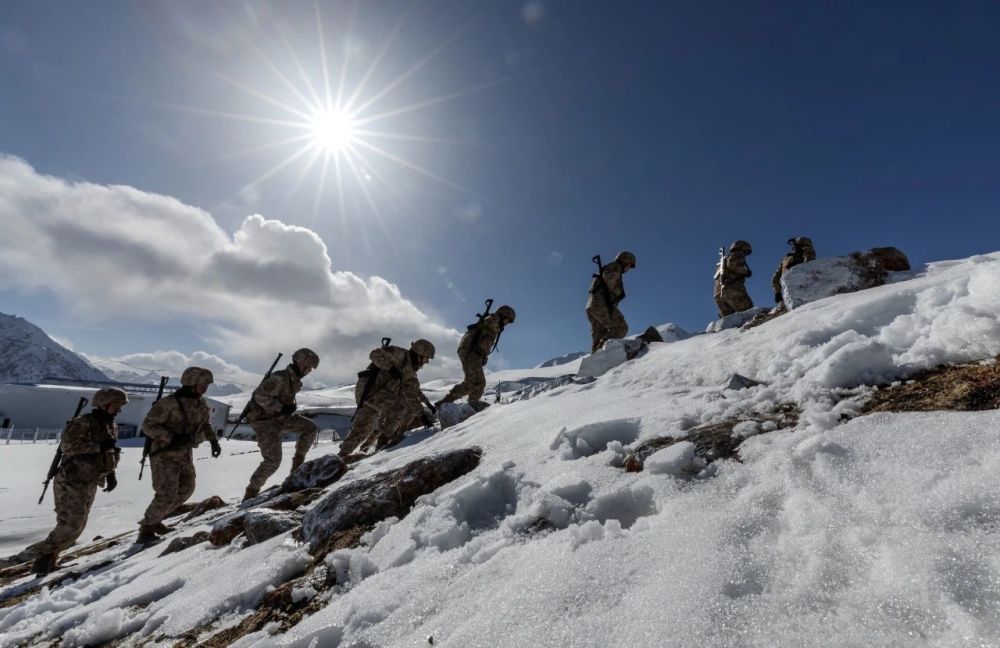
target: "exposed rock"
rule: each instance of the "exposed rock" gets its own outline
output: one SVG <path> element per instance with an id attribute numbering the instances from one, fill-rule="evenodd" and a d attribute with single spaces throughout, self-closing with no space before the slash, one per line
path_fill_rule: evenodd
<path id="1" fill-rule="evenodd" d="M 574 361 L 588 354 L 584 351 L 579 351 L 548 360 L 536 366 L 536 368 L 544 368 L 563 365 Z"/>
<path id="2" fill-rule="evenodd" d="M 443 403 L 438 407 L 437 416 L 442 429 L 448 428 L 464 421 L 477 413 L 471 406 L 466 403 L 450 402 L 452 403 Z"/>
<path id="3" fill-rule="evenodd" d="M 256 509 L 246 513 L 243 519 L 243 531 L 247 538 L 249 544 L 255 544 L 271 538 L 298 527 L 303 516 L 294 512 L 268 509 Z"/>
<path id="4" fill-rule="evenodd" d="M 724 388 L 726 390 L 740 390 L 760 385 L 764 385 L 765 383 L 748 378 L 737 373 L 734 372 Z"/>
<path id="5" fill-rule="evenodd" d="M 209 540 L 209 532 L 205 531 L 200 531 L 191 536 L 174 538 L 160 555 L 160 557 L 181 551 L 198 544 L 205 542 Z"/>
<path id="6" fill-rule="evenodd" d="M 641 334 L 636 338 L 650 344 L 655 342 L 660 343 L 664 342 L 664 340 L 657 328 L 650 326 Z"/>
<path id="7" fill-rule="evenodd" d="M 234 538 L 243 533 L 244 527 L 244 521 L 247 511 L 239 511 L 217 521 L 213 526 L 209 534 L 209 540 L 213 545 L 218 546 L 229 544 Z"/>
<path id="8" fill-rule="evenodd" d="M 848 293 L 883 285 L 891 272 L 910 271 L 910 265 L 906 256 L 896 248 L 886 247 L 860 252 L 841 257 L 823 258 L 797 265 L 787 271 L 781 278 L 783 301 L 790 310 L 832 295 Z"/>
<path id="9" fill-rule="evenodd" d="M 202 501 L 194 504 L 190 509 L 184 519 L 186 521 L 193 519 L 211 510 L 215 510 L 226 506 L 226 502 L 219 496 L 212 496 Z M 175 511 L 172 515 L 178 514 Z"/>
<path id="10" fill-rule="evenodd" d="M 284 493 L 251 508 L 259 508 L 282 511 L 289 511 L 294 510 L 313 501 L 325 492 L 323 488 L 311 488 L 305 490 L 288 493 Z"/>
<path id="11" fill-rule="evenodd" d="M 738 448 L 745 438 L 742 434 L 734 434 L 734 429 L 741 424 L 752 421 L 760 424 L 766 432 L 793 427 L 798 423 L 799 411 L 792 405 L 784 405 L 776 412 L 762 413 L 752 412 L 719 422 L 702 425 L 694 428 L 682 437 L 665 436 L 648 439 L 640 443 L 625 460 L 623 466 L 627 472 L 639 472 L 643 470 L 646 460 L 657 451 L 681 442 L 689 442 L 694 444 L 694 455 L 703 460 L 705 465 L 720 459 L 738 459 Z"/>
<path id="12" fill-rule="evenodd" d="M 871 400 L 865 405 L 865 413 L 875 412 L 928 411 L 948 410 L 955 411 L 980 411 L 1000 408 L 1000 357 L 975 363 L 940 367 L 915 373 L 904 383 L 880 386 L 872 395 Z"/>
<path id="13" fill-rule="evenodd" d="M 281 491 L 286 493 L 312 488 L 323 487 L 333 483 L 340 479 L 347 471 L 347 465 L 337 454 L 326 454 L 304 463 L 293 473 L 288 476 L 281 485 Z"/>
<path id="14" fill-rule="evenodd" d="M 404 517 L 418 497 L 431 492 L 474 469 L 479 463 L 482 452 L 480 448 L 474 447 L 425 457 L 411 463 L 400 469 L 351 482 L 326 495 L 305 517 L 302 524 L 303 537 L 309 543 L 312 554 L 320 553 L 335 534 L 357 527 L 367 527 L 388 517 Z"/>
<path id="15" fill-rule="evenodd" d="M 607 341 L 601 349 L 582 360 L 577 377 L 597 377 L 618 366 L 625 362 L 644 355 L 648 350 L 648 345 L 645 341 L 637 339 L 613 339 Z"/>
<path id="16" fill-rule="evenodd" d="M 762 307 L 753 307 L 753 308 L 728 315 L 709 323 L 706 327 L 705 333 L 716 333 L 728 329 L 741 327 L 748 323 L 758 316 L 768 313 L 769 309 Z"/>
<path id="17" fill-rule="evenodd" d="M 677 325 L 669 321 L 668 323 L 654 327 L 660 335 L 663 342 L 674 342 L 688 339 L 694 335 Z"/>

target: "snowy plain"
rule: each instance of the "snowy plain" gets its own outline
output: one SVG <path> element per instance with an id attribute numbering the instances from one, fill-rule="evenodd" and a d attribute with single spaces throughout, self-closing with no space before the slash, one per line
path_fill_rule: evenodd
<path id="1" fill-rule="evenodd" d="M 899 380 L 924 367 L 992 358 L 1000 352 L 1000 253 L 932 264 L 907 281 L 812 302 L 753 330 L 730 329 L 661 345 L 585 384 L 566 384 L 526 400 L 493 406 L 470 420 L 436 434 L 416 433 L 398 447 L 360 462 L 332 488 L 442 450 L 480 446 L 484 453 L 478 469 L 422 498 L 406 518 L 381 522 L 357 548 L 338 551 L 325 558 L 344 578 L 322 596 L 326 605 L 282 633 L 274 625 L 236 641 L 237 646 L 439 646 L 999 646 L 1000 631 L 1000 411 L 881 414 L 857 417 L 868 385 Z M 202 638 L 246 617 L 266 590 L 285 581 L 309 561 L 305 548 L 285 534 L 254 546 L 196 547 L 162 558 L 150 550 L 0 611 L 0 645 L 81 645 L 117 640 L 123 645 L 172 645 L 190 629 L 212 624 Z M 719 461 L 703 469 L 683 445 L 652 455 L 646 472 L 626 473 L 618 466 L 629 445 L 658 435 L 682 436 L 694 426 L 774 408 L 792 402 L 803 411 L 796 428 L 771 432 L 742 425 L 741 462 Z M 0 447 L 0 463 L 35 498 L 44 465 L 25 472 L 12 466 L 31 461 Z M 244 466 L 231 457 L 224 472 L 240 490 L 255 460 Z M 738 391 L 723 388 L 734 371 L 765 384 Z M 218 495 L 230 487 L 213 481 Z"/>

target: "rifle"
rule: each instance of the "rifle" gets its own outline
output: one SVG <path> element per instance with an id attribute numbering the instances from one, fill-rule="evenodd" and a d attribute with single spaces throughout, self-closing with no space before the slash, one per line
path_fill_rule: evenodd
<path id="1" fill-rule="evenodd" d="M 236 430 L 242 423 L 248 414 L 250 410 L 253 400 L 253 396 L 251 392 L 251 397 L 247 402 L 230 433 L 226 437 L 227 440 L 231 439 Z M 279 353 L 269 369 L 265 374 L 261 382 L 261 384 L 270 377 L 281 358 L 283 354 Z"/>
<path id="2" fill-rule="evenodd" d="M 363 406 L 365 402 L 370 395 L 380 370 L 377 366 L 371 366 L 367 369 L 358 373 L 359 378 L 367 377 L 368 381 L 366 384 L 355 412 L 352 416 L 351 421 L 353 422 L 357 414 Z M 381 340 L 381 348 L 385 349 L 391 344 L 391 337 L 383 337 Z"/>
<path id="3" fill-rule="evenodd" d="M 725 247 L 720 245 L 719 252 L 719 260 L 717 264 L 716 271 L 713 277 L 715 279 L 721 279 L 723 274 L 725 255 Z"/>
<path id="4" fill-rule="evenodd" d="M 41 505 L 44 499 L 49 484 L 55 477 L 59 468 L 63 454 L 61 450 L 61 439 L 54 457 L 50 465 L 46 478 L 43 483 L 43 490 L 37 504 Z M 81 411 L 90 401 L 85 397 L 81 397 L 71 420 L 79 416 Z"/>
<path id="5" fill-rule="evenodd" d="M 603 264 L 600 255 L 596 255 L 591 259 L 597 266 L 597 271 L 593 276 L 598 281 L 598 288 L 604 296 L 604 299 L 609 311 L 613 310 L 615 306 L 609 288 L 603 278 Z"/>
<path id="6" fill-rule="evenodd" d="M 144 440 L 143 450 L 140 462 L 140 472 L 138 478 L 141 481 L 142 476 L 147 458 L 149 457 L 152 444 L 152 439 L 146 436 Z M 154 400 L 154 404 L 161 399 L 169 378 L 168 376 L 161 377 L 156 399 Z"/>

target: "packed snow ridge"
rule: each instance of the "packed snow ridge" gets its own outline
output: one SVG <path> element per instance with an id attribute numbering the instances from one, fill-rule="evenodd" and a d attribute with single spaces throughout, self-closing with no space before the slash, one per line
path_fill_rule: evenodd
<path id="1" fill-rule="evenodd" d="M 359 462 L 317 500 L 335 507 L 337 492 L 422 459 L 473 448 L 482 453 L 475 468 L 416 500 L 406 515 L 381 520 L 316 563 L 309 544 L 291 530 L 252 545 L 244 537 L 219 547 L 204 543 L 161 557 L 159 549 L 128 556 L 124 545 L 87 558 L 114 562 L 76 579 L 0 606 L 0 645 L 191 645 L 215 637 L 216 646 L 318 646 L 997 646 L 1000 638 L 1000 412 L 883 413 L 858 417 L 871 388 L 939 364 L 989 360 L 1000 352 L 1000 253 L 931 264 L 908 280 L 808 303 L 754 329 L 728 329 L 649 346 L 648 351 L 589 380 L 566 380 L 529 398 L 495 406 L 445 431 L 413 433 L 402 445 Z M 741 460 L 705 461 L 694 432 L 729 420 Z M 645 470 L 633 473 L 622 468 L 633 449 L 665 435 L 681 440 L 645 456 Z M 177 536 L 208 530 L 217 516 L 232 514 L 233 505 L 179 526 Z M 199 472 L 245 466 L 231 442 L 220 465 L 197 461 Z M 28 577 L 3 586 L 1 600 L 31 588 Z M 494 374 L 493 381 L 525 381 L 537 371 Z M 734 372 L 759 383 L 739 389 L 727 389 Z M 287 591 L 282 614 L 269 617 L 277 593 Z M 3 462 L 17 462 L 18 447 L 0 449 Z M 312 502 L 296 512 L 306 516 L 319 509 Z M 245 483 L 246 473 L 232 473 L 233 483 Z"/>

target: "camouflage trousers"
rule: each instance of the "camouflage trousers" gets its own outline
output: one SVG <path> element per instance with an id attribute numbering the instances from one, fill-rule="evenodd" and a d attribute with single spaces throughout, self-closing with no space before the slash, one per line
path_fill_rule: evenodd
<path id="1" fill-rule="evenodd" d="M 32 559 L 38 556 L 49 554 L 56 554 L 71 546 L 81 534 L 85 528 L 98 486 L 97 482 L 80 482 L 67 480 L 61 472 L 54 478 L 53 489 L 57 521 L 56 526 L 45 539 L 28 547 L 18 555 L 26 559 Z"/>
<path id="2" fill-rule="evenodd" d="M 154 498 L 147 508 L 143 518 L 140 522 L 141 525 L 157 525 L 178 507 L 187 501 L 194 492 L 196 484 L 196 476 L 191 449 L 183 451 L 151 456 L 150 461 Z"/>
<path id="3" fill-rule="evenodd" d="M 279 468 L 282 458 L 282 440 L 285 433 L 297 434 L 295 456 L 304 458 L 318 435 L 318 426 L 307 417 L 297 414 L 292 414 L 258 421 L 252 423 L 257 443 L 262 455 L 262 461 L 251 476 L 249 487 L 260 490 L 266 482 Z"/>
<path id="4" fill-rule="evenodd" d="M 719 311 L 720 317 L 747 310 L 753 307 L 753 303 L 746 291 L 745 285 L 739 284 L 722 287 L 717 284 L 714 295 L 716 304 Z"/>
<path id="5" fill-rule="evenodd" d="M 607 340 L 624 338 L 628 332 L 628 325 L 623 315 L 617 307 L 609 306 L 601 301 L 597 301 L 586 310 L 587 316 L 590 323 L 592 339 L 592 354 L 600 349 Z"/>
<path id="6" fill-rule="evenodd" d="M 467 395 L 469 402 L 481 401 L 486 387 L 486 380 L 483 365 L 483 357 L 472 351 L 459 354 L 464 374 L 464 380 L 452 388 L 444 398 L 444 402 L 452 402 Z"/>
<path id="7" fill-rule="evenodd" d="M 404 431 L 404 426 L 422 413 L 422 408 L 409 406 L 399 393 L 387 389 L 370 395 L 363 405 L 358 408 L 351 432 L 341 443 L 339 453 L 343 457 L 352 453 L 365 442 L 376 440 L 369 438 L 377 433 L 379 445 L 384 445 L 396 440 Z"/>

